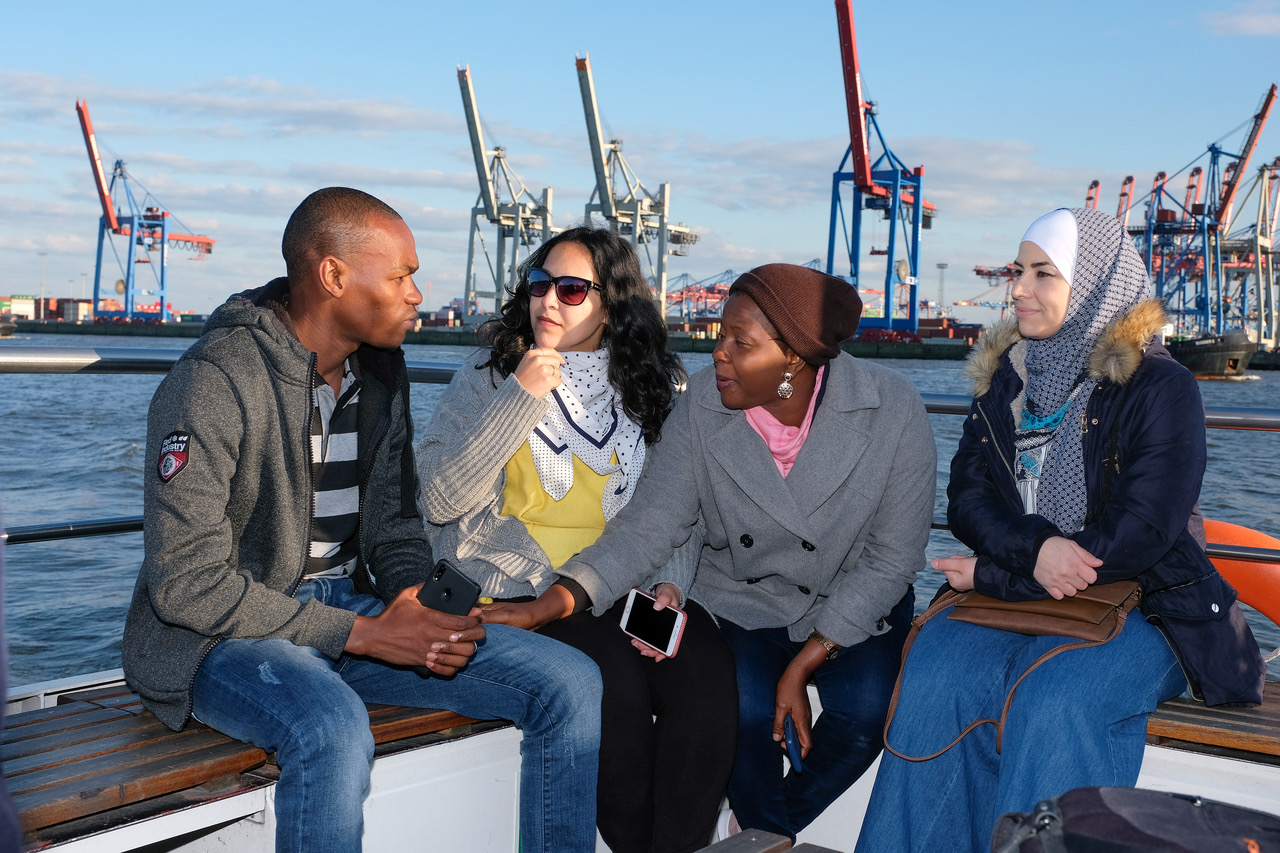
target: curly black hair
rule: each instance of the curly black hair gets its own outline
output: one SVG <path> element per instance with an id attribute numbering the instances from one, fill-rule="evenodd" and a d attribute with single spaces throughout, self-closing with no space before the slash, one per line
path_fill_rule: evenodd
<path id="1" fill-rule="evenodd" d="M 542 267 L 553 248 L 560 243 L 576 243 L 589 250 L 608 320 L 601 341 L 609 353 L 608 379 L 621 396 L 624 412 L 642 429 L 647 445 L 659 441 L 662 424 L 670 409 L 675 388 L 683 386 L 688 376 L 678 357 L 667 350 L 667 331 L 665 322 L 642 271 L 634 249 L 627 240 L 609 229 L 582 226 L 569 229 L 547 240 L 518 267 L 518 280 L 498 316 L 490 320 L 483 329 L 491 348 L 490 358 L 478 368 L 489 368 L 506 377 L 513 373 L 534 342 L 528 285 L 529 269 Z"/>

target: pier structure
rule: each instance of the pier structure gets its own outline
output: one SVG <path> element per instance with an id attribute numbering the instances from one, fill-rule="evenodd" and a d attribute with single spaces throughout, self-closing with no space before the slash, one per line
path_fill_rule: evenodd
<path id="1" fill-rule="evenodd" d="M 195 251 L 197 260 L 211 253 L 215 240 L 209 236 L 182 233 L 171 228 L 171 221 L 178 221 L 128 172 L 124 159 L 116 159 L 108 184 L 86 100 L 77 100 L 76 107 L 102 211 L 99 222 L 93 295 L 93 314 L 95 318 L 132 320 L 142 318 L 164 322 L 169 320 L 168 282 L 169 248 L 178 248 Z M 109 246 L 121 275 L 113 284 L 115 297 L 103 297 L 103 272 L 105 251 Z M 140 281 L 136 270 L 145 264 L 151 273 L 150 288 L 144 289 L 145 281 Z M 134 192 L 135 183 L 143 191 L 142 202 L 138 201 Z M 139 296 L 155 297 L 154 305 L 140 301 Z M 116 238 L 123 238 L 123 251 L 118 247 Z M 116 207 L 122 199 L 126 208 Z M 158 252 L 158 260 L 152 258 Z"/>
<path id="2" fill-rule="evenodd" d="M 508 288 L 514 289 L 522 247 L 534 247 L 561 230 L 552 224 L 552 188 L 544 188 L 540 197 L 534 197 L 508 163 L 503 146 L 486 147 L 469 66 L 458 67 L 457 73 L 480 189 L 476 204 L 472 207 L 464 287 L 464 312 L 469 315 L 483 313 L 478 305 L 481 298 L 493 298 L 493 313 L 499 312 Z M 476 245 L 478 241 L 486 259 L 492 288 L 479 289 L 476 280 Z M 481 231 L 481 219 L 497 227 L 496 264 L 490 259 Z"/>
<path id="3" fill-rule="evenodd" d="M 840 250 L 848 262 L 848 281 L 862 293 L 871 293 L 861 273 L 863 209 L 878 211 L 889 222 L 886 248 L 871 247 L 870 254 L 884 257 L 883 309 L 865 311 L 859 327 L 916 333 L 919 321 L 918 281 L 921 271 L 919 254 L 921 230 L 929 228 L 938 210 L 922 196 L 924 166 L 909 168 L 891 151 L 877 122 L 877 105 L 863 98 L 851 0 L 835 0 L 851 143 L 833 176 L 826 273 L 836 275 L 837 235 L 842 237 Z M 881 152 L 875 160 L 871 160 L 871 141 L 874 136 Z M 844 199 L 846 187 L 851 197 L 847 209 Z"/>
<path id="4" fill-rule="evenodd" d="M 662 311 L 667 309 L 667 255 L 686 256 L 689 248 L 698 241 L 699 235 L 689 226 L 671 221 L 671 188 L 668 182 L 662 183 L 655 195 L 646 188 L 623 156 L 621 139 L 604 140 L 588 53 L 575 59 L 595 177 L 595 187 L 585 207 L 585 222 L 590 225 L 594 215 L 602 218 L 618 233 L 629 236 L 639 255 L 647 259 L 651 274 L 650 282 Z M 656 258 L 649 247 L 656 242 Z"/>

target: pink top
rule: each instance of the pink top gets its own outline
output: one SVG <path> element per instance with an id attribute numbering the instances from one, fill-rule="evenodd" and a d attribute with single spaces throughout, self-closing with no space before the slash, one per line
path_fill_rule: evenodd
<path id="1" fill-rule="evenodd" d="M 808 435 L 822 382 L 825 366 L 818 369 L 815 381 L 815 390 L 811 397 L 805 417 L 798 427 L 783 424 L 762 406 L 748 408 L 743 411 L 748 423 L 764 440 L 782 476 L 787 477 Z"/>

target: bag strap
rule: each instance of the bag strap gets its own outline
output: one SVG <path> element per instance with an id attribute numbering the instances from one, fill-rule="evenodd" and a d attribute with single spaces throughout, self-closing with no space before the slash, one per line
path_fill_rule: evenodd
<path id="1" fill-rule="evenodd" d="M 1048 650 L 1031 663 L 1008 691 L 999 720 L 988 718 L 977 719 L 964 728 L 952 741 L 938 751 L 923 757 L 905 755 L 888 744 L 888 734 L 900 697 L 902 677 L 906 664 L 909 650 L 921 628 L 938 613 L 955 603 L 964 593 L 950 589 L 937 597 L 932 605 L 920 616 L 913 620 L 912 627 L 904 644 L 899 672 L 892 693 L 884 728 L 884 749 L 896 756 L 910 762 L 921 762 L 930 760 L 944 754 L 980 725 L 991 724 L 996 727 L 996 753 L 1001 753 L 1003 731 L 1015 692 L 1024 679 L 1044 663 L 1063 652 L 1102 645 L 1114 638 L 1123 629 L 1124 619 L 1118 620 L 1108 635 L 1102 640 L 1076 640 L 1058 645 Z"/>

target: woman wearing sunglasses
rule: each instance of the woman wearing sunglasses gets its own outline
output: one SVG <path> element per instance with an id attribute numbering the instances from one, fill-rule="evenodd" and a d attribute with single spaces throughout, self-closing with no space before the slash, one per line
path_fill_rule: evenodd
<path id="1" fill-rule="evenodd" d="M 698 850 L 708 842 L 732 766 L 737 714 L 733 660 L 709 615 L 695 602 L 686 602 L 687 621 L 679 654 L 662 662 L 641 655 L 618 626 L 624 600 L 590 600 L 579 584 L 557 575 L 558 567 L 595 540 L 631 496 L 685 374 L 677 358 L 666 350 L 666 327 L 628 240 L 604 229 L 573 228 L 544 243 L 522 267 L 515 292 L 489 327 L 490 347 L 465 362 L 441 398 L 417 451 L 422 502 L 435 557 L 452 561 L 496 601 L 485 608 L 485 620 L 536 629 L 584 651 L 599 664 L 604 681 L 597 825 L 614 853 Z M 702 541 L 690 535 L 659 574 L 640 585 L 647 589 L 669 579 L 688 589 Z"/>

